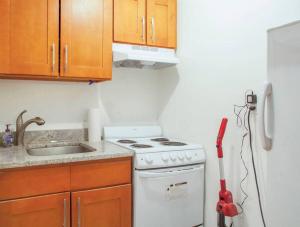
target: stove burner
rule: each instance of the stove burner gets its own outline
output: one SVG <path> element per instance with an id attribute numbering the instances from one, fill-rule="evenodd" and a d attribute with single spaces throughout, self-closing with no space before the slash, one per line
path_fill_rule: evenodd
<path id="1" fill-rule="evenodd" d="M 133 144 L 137 142 L 133 140 L 119 140 L 116 142 L 126 144 Z"/>
<path id="2" fill-rule="evenodd" d="M 153 138 L 155 139 L 151 139 L 151 141 L 158 142 L 166 142 L 170 140 L 166 138 Z"/>
<path id="3" fill-rule="evenodd" d="M 132 144 L 131 147 L 138 148 L 151 148 L 152 146 L 151 145 L 141 144 Z"/>
<path id="4" fill-rule="evenodd" d="M 160 144 L 167 146 L 183 146 L 188 144 L 180 142 L 166 141 L 168 142 L 163 142 Z"/>

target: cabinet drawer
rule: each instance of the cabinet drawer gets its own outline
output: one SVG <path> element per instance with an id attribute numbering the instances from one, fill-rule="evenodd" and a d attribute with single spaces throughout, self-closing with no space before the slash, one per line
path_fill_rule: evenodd
<path id="1" fill-rule="evenodd" d="M 37 168 L 10 170 L 0 172 L 0 200 L 5 200 L 39 195 L 69 191 L 70 187 L 70 172 L 69 167 L 47 167 L 45 168 Z"/>
<path id="2" fill-rule="evenodd" d="M 118 185 L 123 184 L 127 184 L 131 183 L 131 159 L 122 159 L 124 160 L 106 161 L 100 162 L 87 164 L 77 165 L 71 166 L 71 190 L 76 190 L 96 188 L 100 187 Z"/>

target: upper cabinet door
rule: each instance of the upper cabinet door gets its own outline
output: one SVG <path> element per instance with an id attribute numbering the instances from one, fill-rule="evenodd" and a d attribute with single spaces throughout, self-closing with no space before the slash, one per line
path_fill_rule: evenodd
<path id="1" fill-rule="evenodd" d="M 171 48 L 176 48 L 176 38 L 177 28 L 176 30 L 177 24 L 177 0 L 147 0 L 147 44 L 150 45 Z"/>
<path id="2" fill-rule="evenodd" d="M 0 226 L 3 227 L 66 227 L 70 226 L 70 193 L 60 193 L 62 194 L 57 194 L 34 197 L 0 202 Z"/>
<path id="3" fill-rule="evenodd" d="M 112 0 L 62 0 L 61 4 L 61 66 L 60 73 L 63 78 L 76 78 L 101 80 L 110 79 L 112 74 Z"/>
<path id="4" fill-rule="evenodd" d="M 146 0 L 114 0 L 114 42 L 122 42 L 136 44 L 146 44 Z"/>
<path id="5" fill-rule="evenodd" d="M 0 0 L 0 13 L 1 17 L 0 24 L 0 41 L 1 45 L 0 50 L 0 73 L 8 74 L 31 75 L 35 75 L 58 76 L 58 49 L 59 45 L 58 41 L 59 33 L 59 0 Z"/>

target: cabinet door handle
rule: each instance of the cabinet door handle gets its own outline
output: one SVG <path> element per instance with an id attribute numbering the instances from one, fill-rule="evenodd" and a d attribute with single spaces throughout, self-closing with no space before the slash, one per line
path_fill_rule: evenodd
<path id="1" fill-rule="evenodd" d="M 145 40 L 145 18 L 143 15 L 142 20 L 142 36 L 141 37 L 144 42 Z"/>
<path id="2" fill-rule="evenodd" d="M 155 31 L 155 18 L 153 17 L 151 17 L 151 21 L 152 31 L 152 42 L 155 42 L 155 34 L 156 36 Z"/>
<path id="3" fill-rule="evenodd" d="M 67 227 L 67 201 L 68 200 L 64 199 L 64 218 L 63 227 Z"/>
<path id="4" fill-rule="evenodd" d="M 78 217 L 78 221 L 77 219 L 78 223 L 78 227 L 81 227 L 81 206 L 80 197 L 78 197 L 77 202 L 77 211 L 78 215 L 77 213 Z"/>
<path id="5" fill-rule="evenodd" d="M 65 58 L 64 71 L 67 72 L 68 68 L 68 45 L 65 45 L 65 49 L 64 47 L 65 53 Z"/>
<path id="6" fill-rule="evenodd" d="M 52 70 L 52 73 L 56 72 L 55 71 L 55 43 L 52 43 L 51 49 L 52 51 L 52 68 L 51 66 Z"/>

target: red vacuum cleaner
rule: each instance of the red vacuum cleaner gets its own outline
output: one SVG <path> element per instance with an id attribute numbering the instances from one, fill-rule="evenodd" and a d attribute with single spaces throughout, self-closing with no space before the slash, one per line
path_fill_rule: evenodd
<path id="1" fill-rule="evenodd" d="M 216 209 L 218 213 L 218 227 L 226 227 L 225 221 L 225 217 L 233 217 L 238 215 L 237 207 L 236 206 L 233 202 L 232 193 L 228 190 L 226 188 L 226 183 L 224 175 L 223 154 L 222 143 L 226 128 L 228 120 L 227 118 L 223 118 L 220 126 L 218 135 L 216 143 L 217 151 L 219 160 L 220 182 L 219 200 L 217 203 L 217 207 Z"/>

